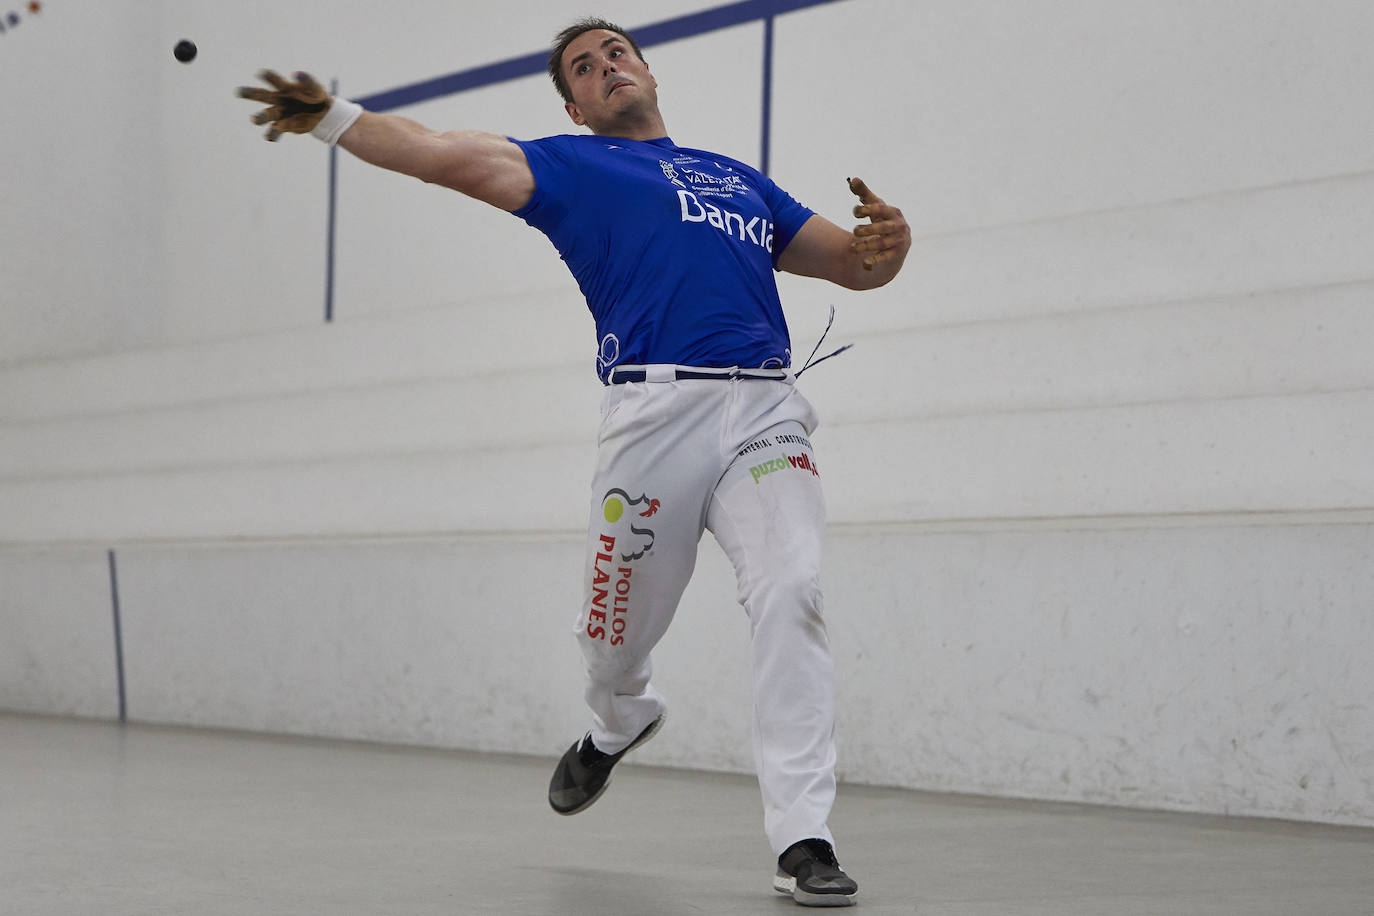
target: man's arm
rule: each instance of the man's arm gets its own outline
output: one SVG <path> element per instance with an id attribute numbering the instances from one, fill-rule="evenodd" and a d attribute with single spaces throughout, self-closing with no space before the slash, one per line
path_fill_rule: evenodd
<path id="1" fill-rule="evenodd" d="M 861 179 L 849 179 L 849 186 L 861 201 L 854 209 L 855 218 L 869 217 L 870 223 L 858 225 L 851 234 L 820 215 L 814 215 L 806 222 L 779 256 L 778 267 L 790 273 L 824 279 L 853 290 L 873 289 L 886 284 L 900 271 L 911 244 L 910 229 L 899 209 L 890 206 L 866 187 Z"/>
<path id="2" fill-rule="evenodd" d="M 449 188 L 509 211 L 517 210 L 528 202 L 535 189 L 534 177 L 521 148 L 503 136 L 470 130 L 439 132 L 402 117 L 365 111 L 339 138 L 339 145 L 357 157 L 371 164 Z"/>
<path id="3" fill-rule="evenodd" d="M 447 187 L 506 210 L 517 210 L 530 200 L 536 184 L 522 149 L 503 136 L 473 131 L 438 132 L 403 117 L 362 111 L 354 104 L 330 98 L 322 86 L 306 73 L 296 72 L 294 83 L 269 70 L 258 75 L 274 88 L 240 87 L 238 95 L 270 105 L 252 116 L 253 123 L 270 125 L 265 138 L 274 141 L 284 133 L 328 133 L 327 142 L 335 142 L 367 163 Z"/>

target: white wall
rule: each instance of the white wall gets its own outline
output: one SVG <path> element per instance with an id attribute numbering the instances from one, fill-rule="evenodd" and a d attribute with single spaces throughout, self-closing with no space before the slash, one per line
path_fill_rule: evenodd
<path id="1" fill-rule="evenodd" d="M 793 194 L 844 225 L 851 204 L 841 180 L 856 173 L 906 212 L 917 239 L 904 274 L 868 295 L 782 277 L 797 353 L 808 352 L 831 304 L 839 311 L 834 340 L 859 344 L 802 381 L 826 422 L 816 436 L 832 520 L 826 596 L 841 677 L 841 773 L 849 781 L 1374 825 L 1374 677 L 1370 665 L 1374 538 L 1374 110 L 1373 8 L 1358 2 L 920 2 L 848 0 L 778 18 L 771 172 Z M 549 243 L 517 220 L 458 196 L 340 158 L 336 321 L 322 322 L 327 153 L 307 137 L 264 144 L 233 91 L 262 66 L 310 70 L 356 96 L 537 50 L 578 7 L 553 16 L 538 2 L 414 2 L 389 15 L 374 4 L 122 2 L 49 5 L 0 42 L 9 129 L 0 132 L 0 251 L 0 708 L 116 717 L 118 689 L 107 550 L 117 558 L 128 715 L 133 718 L 553 755 L 582 727 L 573 620 L 597 399 L 591 321 Z M 711 547 L 655 665 L 674 718 L 644 760 L 748 771 L 746 631 L 725 560 Z M 759 148 L 761 23 L 647 49 L 674 139 L 753 161 Z M 433 126 L 470 126 L 526 137 L 571 130 L 545 77 L 535 76 L 403 110 Z M 704 8 L 685 2 L 606 3 L 599 12 L 632 27 Z M 169 55 L 181 36 L 202 48 L 190 67 Z"/>

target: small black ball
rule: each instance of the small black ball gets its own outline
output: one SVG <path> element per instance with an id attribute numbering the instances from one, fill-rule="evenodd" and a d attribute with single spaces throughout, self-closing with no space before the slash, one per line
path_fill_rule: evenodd
<path id="1" fill-rule="evenodd" d="M 181 40 L 176 45 L 174 49 L 174 55 L 178 61 L 185 63 L 191 62 L 197 55 L 197 47 L 192 41 L 186 40 Z"/>

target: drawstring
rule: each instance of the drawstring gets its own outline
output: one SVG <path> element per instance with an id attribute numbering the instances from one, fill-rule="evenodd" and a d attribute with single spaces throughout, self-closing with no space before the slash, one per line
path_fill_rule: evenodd
<path id="1" fill-rule="evenodd" d="M 796 372 L 795 376 L 799 378 L 806 370 L 832 357 L 839 355 L 852 347 L 853 343 L 847 344 L 818 359 L 813 358 L 828 334 L 834 321 L 835 313 L 835 307 L 831 304 L 828 323 L 812 352 L 802 369 Z"/>

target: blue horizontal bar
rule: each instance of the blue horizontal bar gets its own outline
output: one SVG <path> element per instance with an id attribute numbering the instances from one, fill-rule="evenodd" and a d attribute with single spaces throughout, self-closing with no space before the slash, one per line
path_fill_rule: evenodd
<path id="1" fill-rule="evenodd" d="M 370 111 L 379 112 L 546 71 L 549 49 L 542 51 L 425 80 L 355 99 Z M 641 48 L 682 39 L 806 8 L 840 1 L 836 0 L 744 0 L 629 30 Z"/>

